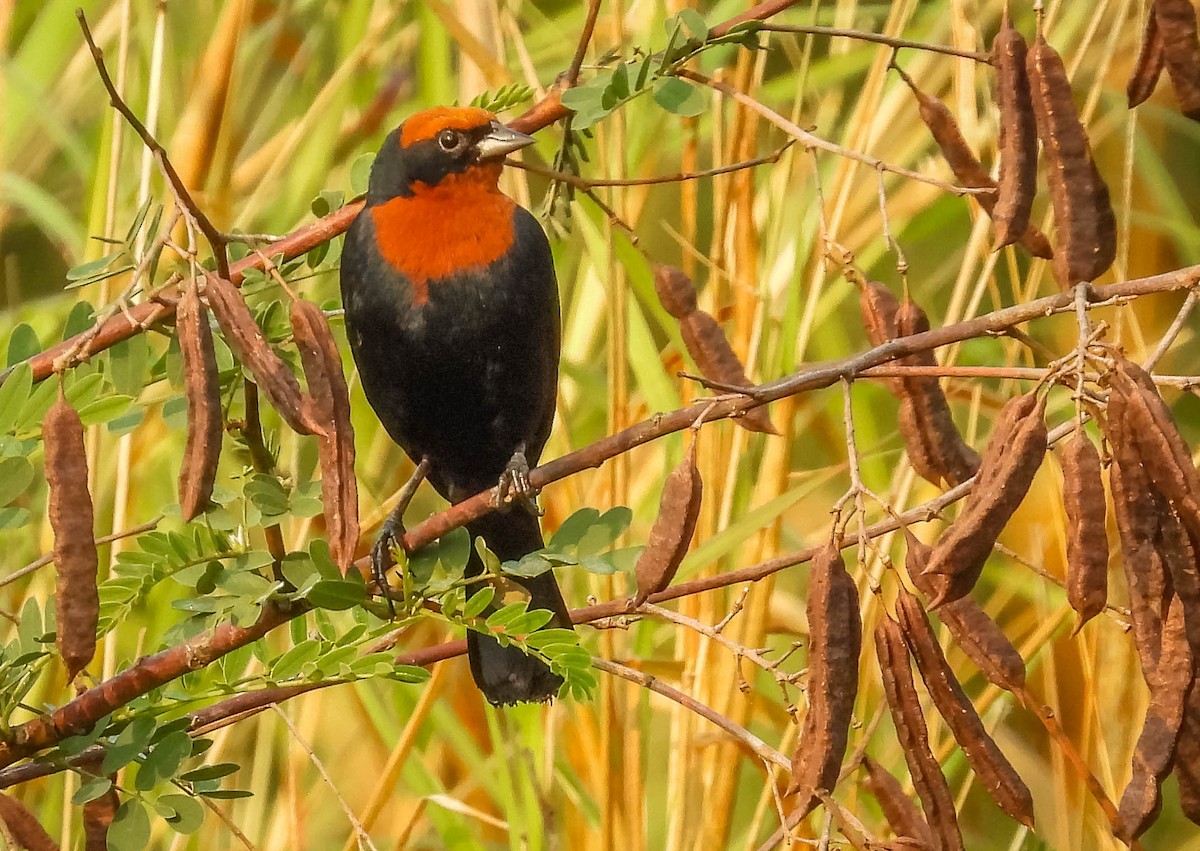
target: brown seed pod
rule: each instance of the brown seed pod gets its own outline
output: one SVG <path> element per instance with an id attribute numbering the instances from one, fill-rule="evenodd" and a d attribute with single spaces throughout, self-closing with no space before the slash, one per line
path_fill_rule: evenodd
<path id="1" fill-rule="evenodd" d="M 272 404 L 291 428 L 299 434 L 317 434 L 321 429 L 320 423 L 314 422 L 311 410 L 304 405 L 299 384 L 289 368 L 270 347 L 236 287 L 217 275 L 209 274 L 206 278 L 206 297 L 227 341 L 239 360 L 249 371 Z"/>
<path id="2" fill-rule="evenodd" d="M 1069 603 L 1079 616 L 1074 632 L 1102 611 L 1107 601 L 1107 569 L 1109 553 L 1106 529 L 1106 506 L 1099 453 L 1083 431 L 1078 430 L 1064 448 L 1062 458 L 1064 505 L 1067 519 L 1067 595 Z"/>
<path id="3" fill-rule="evenodd" d="M 1039 34 L 1027 60 L 1038 132 L 1047 162 L 1047 175 L 1060 243 L 1054 257 L 1055 272 L 1061 286 L 1068 288 L 1079 282 L 1095 280 L 1109 268 L 1116 256 L 1116 224 L 1107 187 L 1096 168 L 1085 131 L 1078 117 L 1065 67 L 1059 54 Z"/>
<path id="4" fill-rule="evenodd" d="M 41 825 L 19 799 L 0 793 L 0 817 L 18 848 L 24 851 L 59 851 L 59 847 Z"/>
<path id="5" fill-rule="evenodd" d="M 936 847 L 942 851 L 958 851 L 964 847 L 955 812 L 953 798 L 940 768 L 929 747 L 928 734 L 911 672 L 905 643 L 899 625 L 885 614 L 875 631 L 875 642 L 886 698 L 900 744 L 929 826 L 934 834 Z"/>
<path id="6" fill-rule="evenodd" d="M 71 680 L 94 658 L 99 608 L 97 585 L 98 558 L 93 528 L 94 521 L 92 500 L 88 488 L 88 472 L 83 427 L 78 414 L 66 399 L 60 386 L 59 398 L 49 409 L 43 421 L 46 478 L 49 485 L 48 516 L 54 535 L 53 554 L 57 572 L 56 583 L 57 645 Z"/>
<path id="7" fill-rule="evenodd" d="M 1033 800 L 1028 788 L 988 733 L 971 702 L 950 667 L 923 610 L 915 597 L 901 585 L 896 604 L 897 615 L 907 645 L 935 705 L 968 758 L 979 779 L 1003 811 L 1019 822 L 1032 829 L 1034 822 Z"/>
<path id="8" fill-rule="evenodd" d="M 901 75 L 918 100 L 920 117 L 929 129 L 955 177 L 964 187 L 996 189 L 997 185 L 980 163 L 965 140 L 953 115 L 943 102 L 920 91 L 909 77 L 901 71 Z M 1047 238 L 1041 231 L 1030 225 L 1019 238 L 1020 243 L 1031 255 L 1045 259 L 1053 258 L 1053 250 Z M 988 215 L 992 215 L 997 202 L 996 192 L 974 194 L 975 198 Z"/>
<path id="9" fill-rule="evenodd" d="M 1185 816 L 1195 823 L 1200 825 L 1200 685 L 1196 680 L 1196 670 L 1200 668 L 1200 662 L 1194 662 L 1193 680 L 1184 711 L 1184 716 L 1176 745 L 1174 771 L 1178 784 L 1178 794 L 1181 808 Z"/>
<path id="10" fill-rule="evenodd" d="M 1146 15 L 1146 20 L 1139 54 L 1127 85 L 1128 106 L 1132 109 L 1144 102 L 1151 96 L 1156 87 L 1164 67 L 1165 59 L 1162 35 L 1157 25 L 1157 17 L 1152 3 Z"/>
<path id="11" fill-rule="evenodd" d="M 668 476 L 661 496 L 659 510 L 649 536 L 647 544 L 636 565 L 637 592 L 631 604 L 632 608 L 640 606 L 649 596 L 667 588 L 689 549 L 700 513 L 703 486 L 696 460 L 697 448 L 694 438 L 684 459 Z"/>
<path id="12" fill-rule="evenodd" d="M 319 436 L 319 453 L 322 472 L 322 500 L 332 559 L 345 572 L 352 564 L 359 535 L 358 500 L 355 472 L 354 434 L 350 413 L 350 404 L 340 354 L 324 314 L 316 304 L 302 299 L 292 301 L 290 315 L 294 336 L 310 392 L 305 400 L 316 411 L 312 418 L 322 426 Z"/>
<path id="13" fill-rule="evenodd" d="M 867 280 L 861 289 L 859 302 L 865 330 L 869 341 L 873 346 L 879 346 L 897 337 L 896 316 L 900 306 L 898 300 L 888 287 L 881 283 Z"/>
<path id="14" fill-rule="evenodd" d="M 1162 781 L 1171 770 L 1189 691 L 1192 687 L 1193 671 L 1192 654 L 1185 636 L 1183 609 L 1178 598 L 1174 598 L 1164 625 L 1162 636 L 1162 653 L 1142 731 L 1135 749 L 1132 775 L 1120 802 L 1117 835 L 1127 843 L 1139 836 L 1153 823 L 1161 806 L 1160 786 Z"/>
<path id="15" fill-rule="evenodd" d="M 1047 448 L 1047 432 L 1044 420 L 1045 401 L 1033 392 L 1011 399 L 1002 409 L 980 465 L 975 486 L 959 516 L 942 535 L 933 549 L 926 572 L 948 576 L 950 580 L 930 604 L 931 609 L 966 595 L 976 583 L 1000 533 L 1027 493 Z"/>
<path id="16" fill-rule="evenodd" d="M 1178 518 L 1168 507 L 1164 506 L 1160 516 L 1160 524 L 1155 543 L 1156 550 L 1164 565 L 1177 602 L 1182 608 L 1186 639 L 1194 657 L 1200 658 L 1200 565 L 1195 547 L 1184 530 Z"/>
<path id="17" fill-rule="evenodd" d="M 696 291 L 693 281 L 680 268 L 656 263 L 653 270 L 654 286 L 660 302 L 670 315 L 681 320 L 698 309 Z"/>
<path id="18" fill-rule="evenodd" d="M 999 171 L 995 206 L 992 212 L 997 234 L 996 248 L 1015 243 L 1028 229 L 1037 183 L 1037 132 L 1026 65 L 1028 49 L 1025 38 L 1013 27 L 1005 6 L 1000 30 L 992 45 L 992 62 L 996 69 L 996 92 L 999 111 Z"/>
<path id="19" fill-rule="evenodd" d="M 1010 691 L 1018 690 L 1024 686 L 1026 673 L 1023 659 L 1001 629 L 973 599 L 964 597 L 944 604 L 938 611 L 938 616 L 954 638 L 956 643 L 991 683 Z M 928 597 L 936 597 L 947 583 L 946 577 L 924 573 L 932 548 L 921 542 L 906 529 L 906 569 L 914 584 Z"/>
<path id="20" fill-rule="evenodd" d="M 879 804 L 890 827 L 897 837 L 912 839 L 918 843 L 918 847 L 935 848 L 934 838 L 919 809 L 911 799 L 905 795 L 897 779 L 870 756 L 864 756 L 861 762 L 867 773 L 867 787 Z"/>
<path id="21" fill-rule="evenodd" d="M 1161 34 L 1165 65 L 1172 82 L 1181 112 L 1192 120 L 1200 121 L 1200 39 L 1198 35 L 1196 11 L 1191 0 L 1154 0 L 1152 7 L 1157 28 Z"/>
<path id="22" fill-rule="evenodd" d="M 107 851 L 107 837 L 108 829 L 114 818 L 120 802 L 115 788 L 110 788 L 106 793 L 84 804 L 83 809 L 83 820 L 85 839 L 84 851 Z M 88 759 L 81 767 L 94 776 L 99 776 L 102 769 L 102 758 Z M 109 777 L 115 783 L 116 775 Z"/>
<path id="23" fill-rule="evenodd" d="M 899 386 L 904 399 L 899 418 L 900 429 L 916 471 L 934 485 L 944 481 L 954 486 L 974 476 L 979 467 L 980 459 L 977 453 L 964 442 L 956 426 L 940 382 L 935 376 L 913 376 L 900 379 Z M 930 330 L 929 318 L 920 306 L 909 300 L 899 307 L 896 316 L 897 336 L 909 336 Z M 902 364 L 921 366 L 935 366 L 937 362 L 932 350 L 904 357 Z"/>
<path id="24" fill-rule="evenodd" d="M 689 353 L 704 377 L 725 385 L 737 387 L 752 387 L 742 364 L 732 349 L 723 331 L 711 315 L 704 311 L 696 310 L 687 315 L 680 323 L 683 339 Z M 770 420 L 766 407 L 756 407 L 736 419 L 737 423 L 748 430 L 769 434 L 779 434 Z"/>
<path id="25" fill-rule="evenodd" d="M 1192 462 L 1190 451 L 1180 434 L 1170 411 L 1147 374 L 1132 362 L 1122 358 L 1118 360 L 1110 381 L 1113 391 L 1123 397 L 1124 409 L 1141 461 L 1153 484 L 1169 501 L 1192 536 L 1200 539 L 1200 476 Z"/>
<path id="26" fill-rule="evenodd" d="M 858 665 L 861 646 L 861 620 L 857 590 L 845 567 L 838 544 L 831 541 L 811 562 L 807 610 L 810 642 L 808 691 L 809 709 L 792 761 L 791 781 L 787 794 L 797 794 L 798 812 L 806 813 L 818 802 L 817 791 L 831 792 L 836 784 L 846 748 L 858 683 Z"/>
<path id="27" fill-rule="evenodd" d="M 186 443 L 179 479 L 179 494 L 182 518 L 187 522 L 204 511 L 210 500 L 220 458 L 223 424 L 219 379 L 213 340 L 206 310 L 194 284 L 185 288 L 177 306 L 176 326 L 183 366 L 188 414 Z"/>

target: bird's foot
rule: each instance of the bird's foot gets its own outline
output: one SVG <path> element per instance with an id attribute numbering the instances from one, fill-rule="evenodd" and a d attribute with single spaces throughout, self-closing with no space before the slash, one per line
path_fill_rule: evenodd
<path id="1" fill-rule="evenodd" d="M 372 575 L 380 593 L 387 599 L 389 611 L 394 619 L 396 613 L 392 595 L 392 591 L 387 575 L 389 570 L 396 565 L 392 548 L 403 540 L 405 530 L 402 520 L 390 516 L 383 524 L 379 535 L 370 552 Z"/>
<path id="2" fill-rule="evenodd" d="M 541 516 L 543 512 L 537 503 L 538 490 L 529 482 L 530 467 L 522 448 L 513 454 L 499 480 L 495 497 L 493 503 L 496 508 L 502 508 L 516 503 L 535 516 Z"/>

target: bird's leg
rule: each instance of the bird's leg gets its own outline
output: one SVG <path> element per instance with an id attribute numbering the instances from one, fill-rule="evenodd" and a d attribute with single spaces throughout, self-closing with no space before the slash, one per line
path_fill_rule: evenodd
<path id="1" fill-rule="evenodd" d="M 418 487 L 427 475 L 431 465 L 428 457 L 423 457 L 401 490 L 397 504 L 382 525 L 377 539 L 371 551 L 372 575 L 381 592 L 386 597 L 391 615 L 395 617 L 395 609 L 386 573 L 395 563 L 392 554 L 392 547 L 395 543 L 403 541 L 405 530 L 403 516 Z"/>
<path id="2" fill-rule="evenodd" d="M 536 501 L 538 490 L 531 485 L 529 478 L 530 468 L 524 452 L 525 446 L 522 442 L 513 454 L 499 480 L 494 505 L 499 509 L 514 503 L 518 503 L 533 515 L 539 516 L 543 513 Z"/>

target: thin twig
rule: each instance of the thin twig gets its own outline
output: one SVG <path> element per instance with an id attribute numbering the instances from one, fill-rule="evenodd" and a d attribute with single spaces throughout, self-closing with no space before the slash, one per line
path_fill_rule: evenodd
<path id="1" fill-rule="evenodd" d="M 97 538 L 95 542 L 98 546 L 125 538 L 135 536 L 154 529 L 165 515 L 159 515 L 146 523 L 104 536 Z M 7 585 L 53 562 L 53 553 L 48 553 L 31 562 L 27 565 L 0 579 L 0 587 Z"/>
<path id="2" fill-rule="evenodd" d="M 956 48 L 951 46 L 934 44 L 909 40 L 866 31 L 811 25 L 762 24 L 758 27 L 758 31 L 769 32 L 828 36 L 834 38 L 844 38 L 884 45 L 897 49 L 912 49 L 970 59 L 980 63 L 989 64 L 991 60 L 991 54 Z"/>
<path id="3" fill-rule="evenodd" d="M 783 155 L 796 141 L 791 140 L 770 154 L 698 172 L 682 172 L 671 175 L 663 175 L 652 177 L 615 179 L 587 178 L 570 173 L 547 168 L 531 163 L 514 160 L 505 161 L 507 165 L 561 182 L 566 183 L 580 189 L 591 189 L 599 187 L 630 187 L 677 183 L 707 178 L 757 167 L 763 165 L 777 163 Z"/>

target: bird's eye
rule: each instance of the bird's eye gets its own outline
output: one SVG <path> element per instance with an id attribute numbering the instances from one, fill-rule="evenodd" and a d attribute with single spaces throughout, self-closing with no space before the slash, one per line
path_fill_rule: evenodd
<path id="1" fill-rule="evenodd" d="M 458 132 L 450 130 L 445 130 L 440 133 L 437 138 L 439 146 L 445 151 L 449 152 L 454 150 L 460 145 L 462 137 Z"/>

